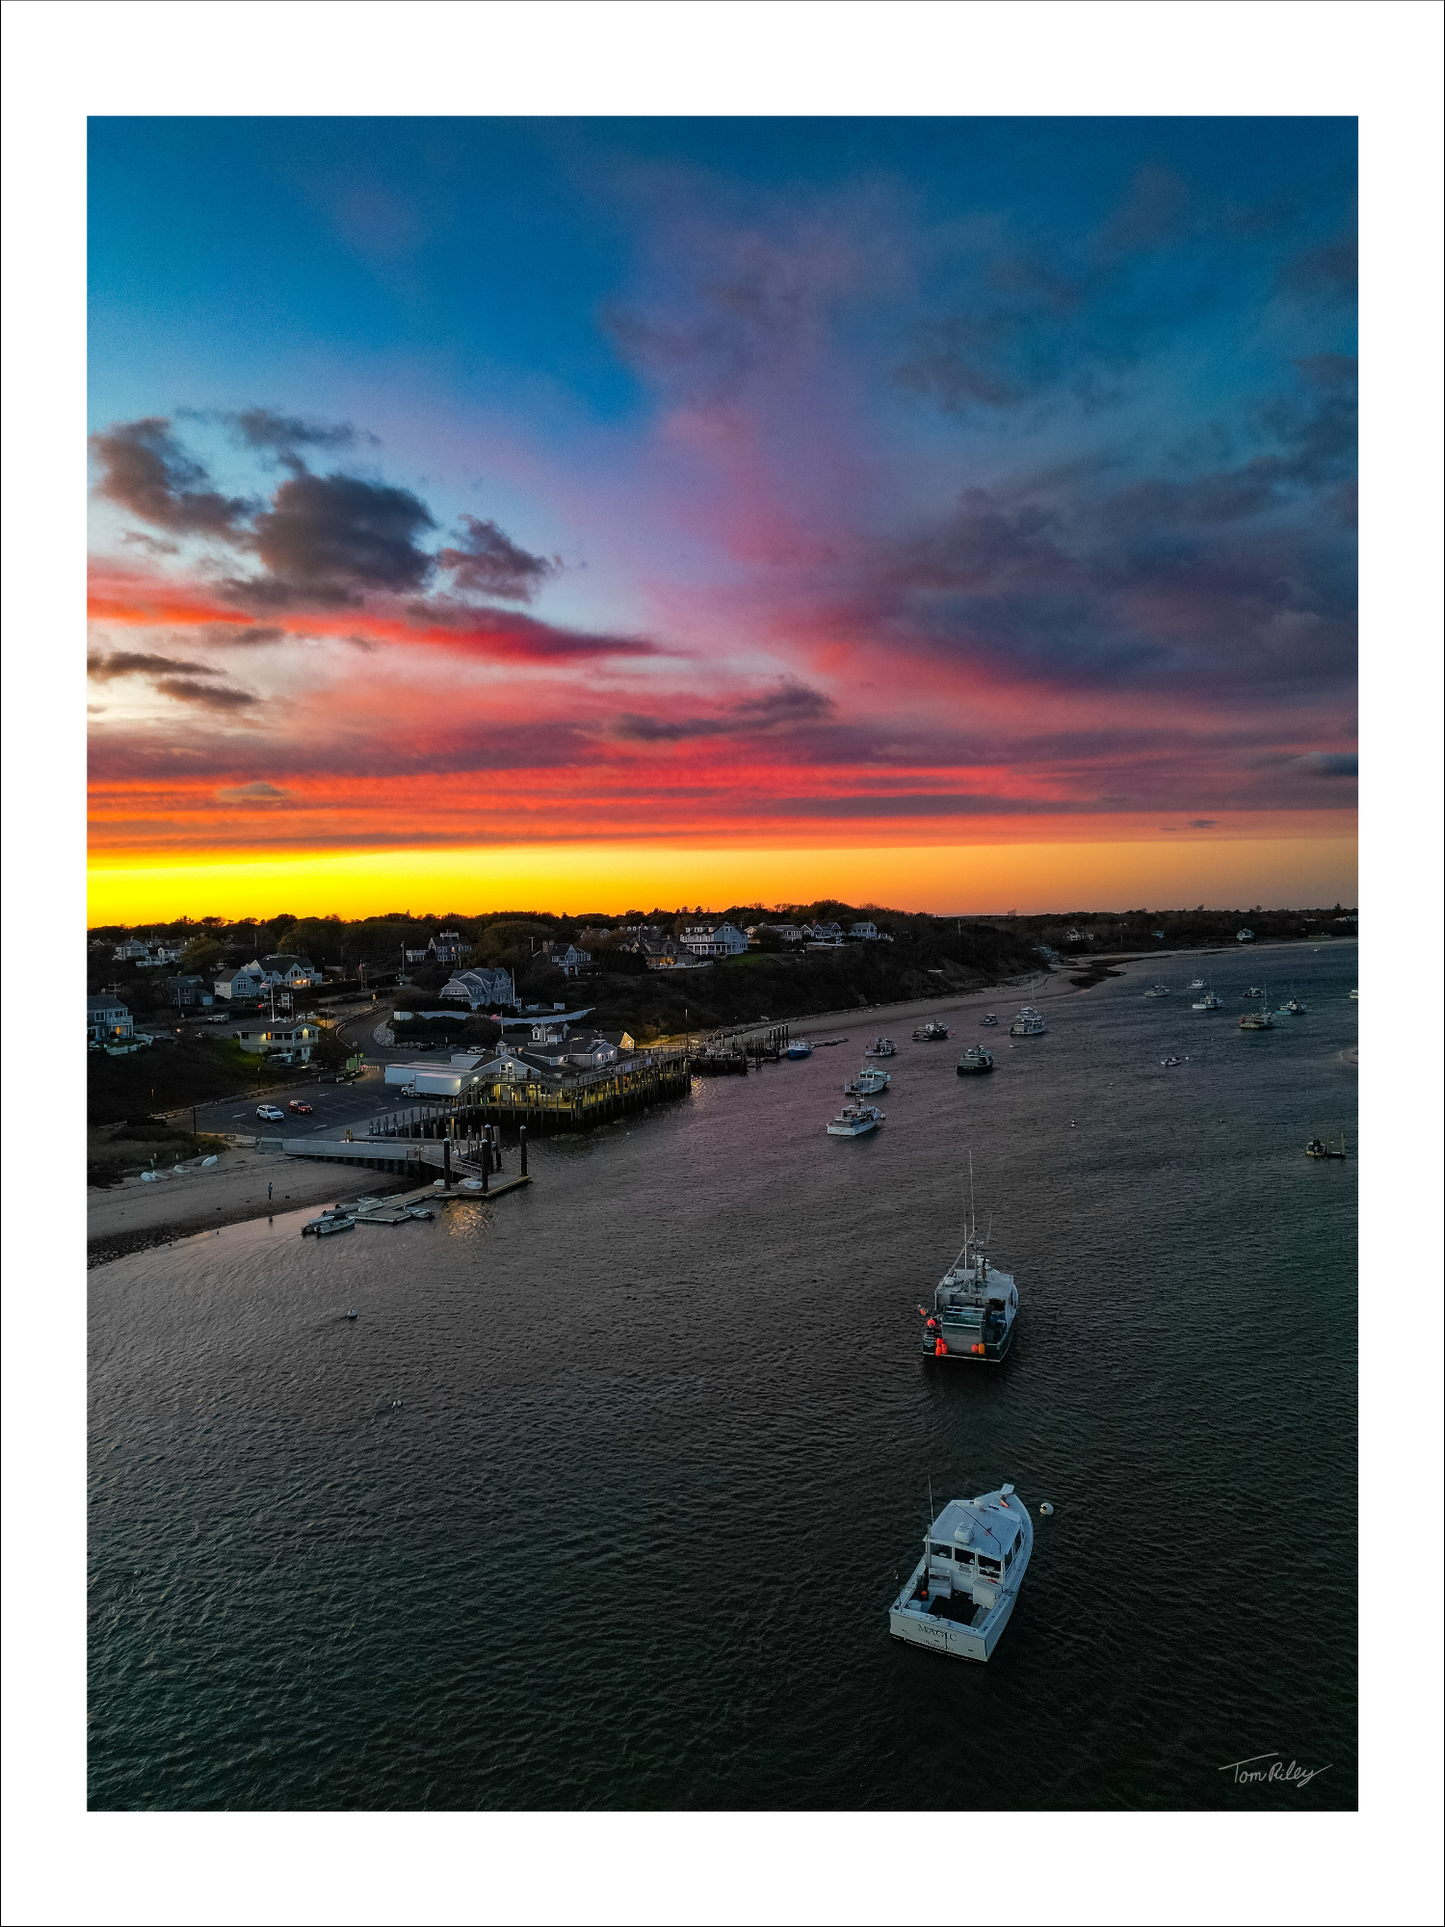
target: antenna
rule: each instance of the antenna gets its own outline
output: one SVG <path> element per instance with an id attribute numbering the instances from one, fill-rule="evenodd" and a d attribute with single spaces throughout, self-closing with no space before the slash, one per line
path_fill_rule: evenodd
<path id="1" fill-rule="evenodd" d="M 929 1503 L 929 1527 L 930 1535 L 935 1516 L 931 1485 L 931 1473 L 928 1479 Z"/>
<path id="2" fill-rule="evenodd" d="M 971 1148 L 968 1154 L 969 1168 L 970 1215 L 972 1222 L 972 1239 L 976 1244 L 976 1207 L 974 1197 L 974 1181 Z"/>

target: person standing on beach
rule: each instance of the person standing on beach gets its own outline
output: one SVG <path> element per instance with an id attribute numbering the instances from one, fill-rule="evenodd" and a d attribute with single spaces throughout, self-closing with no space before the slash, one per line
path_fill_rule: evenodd
<path id="1" fill-rule="evenodd" d="M 270 1202 L 272 1198 L 272 1183 L 268 1182 L 267 1194 L 268 1198 L 268 1202 Z"/>

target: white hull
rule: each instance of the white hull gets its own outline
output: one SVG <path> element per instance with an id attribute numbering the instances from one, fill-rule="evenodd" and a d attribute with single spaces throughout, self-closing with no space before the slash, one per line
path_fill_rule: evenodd
<path id="1" fill-rule="evenodd" d="M 878 1128 L 880 1120 L 874 1119 L 855 1125 L 839 1125 L 830 1123 L 827 1128 L 827 1134 L 842 1137 L 855 1138 L 870 1133 Z"/>
<path id="2" fill-rule="evenodd" d="M 942 1655 L 985 1662 L 991 1657 L 1012 1614 L 1031 1556 L 1034 1537 L 1032 1519 L 1015 1497 L 1009 1503 L 1020 1526 L 1019 1552 L 1001 1581 L 980 1585 L 968 1580 L 956 1595 L 936 1560 L 931 1561 L 927 1552 L 890 1608 L 889 1627 L 892 1636 Z M 918 1598 L 920 1583 L 928 1573 L 930 1592 L 926 1602 Z"/>
<path id="3" fill-rule="evenodd" d="M 1010 1592 L 1000 1603 L 983 1629 L 961 1626 L 945 1619 L 934 1619 L 894 1607 L 890 1612 L 890 1631 L 893 1636 L 932 1651 L 959 1658 L 985 1662 L 991 1657 L 1014 1606 L 1016 1595 Z"/>

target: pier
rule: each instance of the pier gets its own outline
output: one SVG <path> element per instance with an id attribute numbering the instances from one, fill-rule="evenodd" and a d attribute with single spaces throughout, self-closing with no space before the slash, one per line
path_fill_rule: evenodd
<path id="1" fill-rule="evenodd" d="M 427 1141 L 471 1139 L 493 1125 L 509 1136 L 523 1128 L 546 1135 L 588 1129 L 645 1109 L 660 1101 L 686 1095 L 692 1085 L 689 1052 L 665 1049 L 596 1069 L 551 1076 L 518 1063 L 507 1067 L 507 1073 L 486 1076 L 453 1097 L 438 1097 L 416 1102 L 370 1121 L 367 1141 L 373 1156 L 389 1154 L 374 1147 L 399 1140 Z"/>

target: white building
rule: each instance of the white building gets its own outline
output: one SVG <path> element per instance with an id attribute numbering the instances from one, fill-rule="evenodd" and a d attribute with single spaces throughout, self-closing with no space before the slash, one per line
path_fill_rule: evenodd
<path id="1" fill-rule="evenodd" d="M 265 978 L 258 965 L 246 966 L 227 972 L 213 980 L 215 996 L 228 1001 L 242 1001 L 258 998 L 266 988 Z"/>
<path id="2" fill-rule="evenodd" d="M 747 933 L 750 938 L 768 934 L 787 944 L 798 944 L 804 942 L 804 931 L 798 926 L 791 923 L 760 923 L 749 928 Z"/>
<path id="3" fill-rule="evenodd" d="M 87 996 L 88 1042 L 102 1043 L 132 1038 L 134 1031 L 132 1016 L 127 1007 L 109 994 Z"/>
<path id="4" fill-rule="evenodd" d="M 848 934 L 852 940 L 878 941 L 880 933 L 871 921 L 862 921 L 851 923 Z"/>
<path id="5" fill-rule="evenodd" d="M 499 1007 L 517 1008 L 519 1002 L 512 973 L 503 969 L 469 968 L 455 973 L 438 994 L 443 1001 L 466 1003 L 471 1010 Z"/>
<path id="6" fill-rule="evenodd" d="M 697 957 L 718 958 L 744 954 L 748 948 L 748 939 L 745 933 L 729 921 L 713 925 L 695 925 L 684 930 L 679 940 L 683 947 Z"/>
<path id="7" fill-rule="evenodd" d="M 312 1022 L 284 1027 L 277 1025 L 261 1029 L 237 1031 L 233 1033 L 244 1052 L 265 1056 L 275 1055 L 283 1062 L 309 1062 L 311 1050 L 320 1034 L 320 1027 Z"/>
<path id="8" fill-rule="evenodd" d="M 443 931 L 429 940 L 428 953 L 438 964 L 457 965 L 471 956 L 472 944 L 455 931 Z"/>

